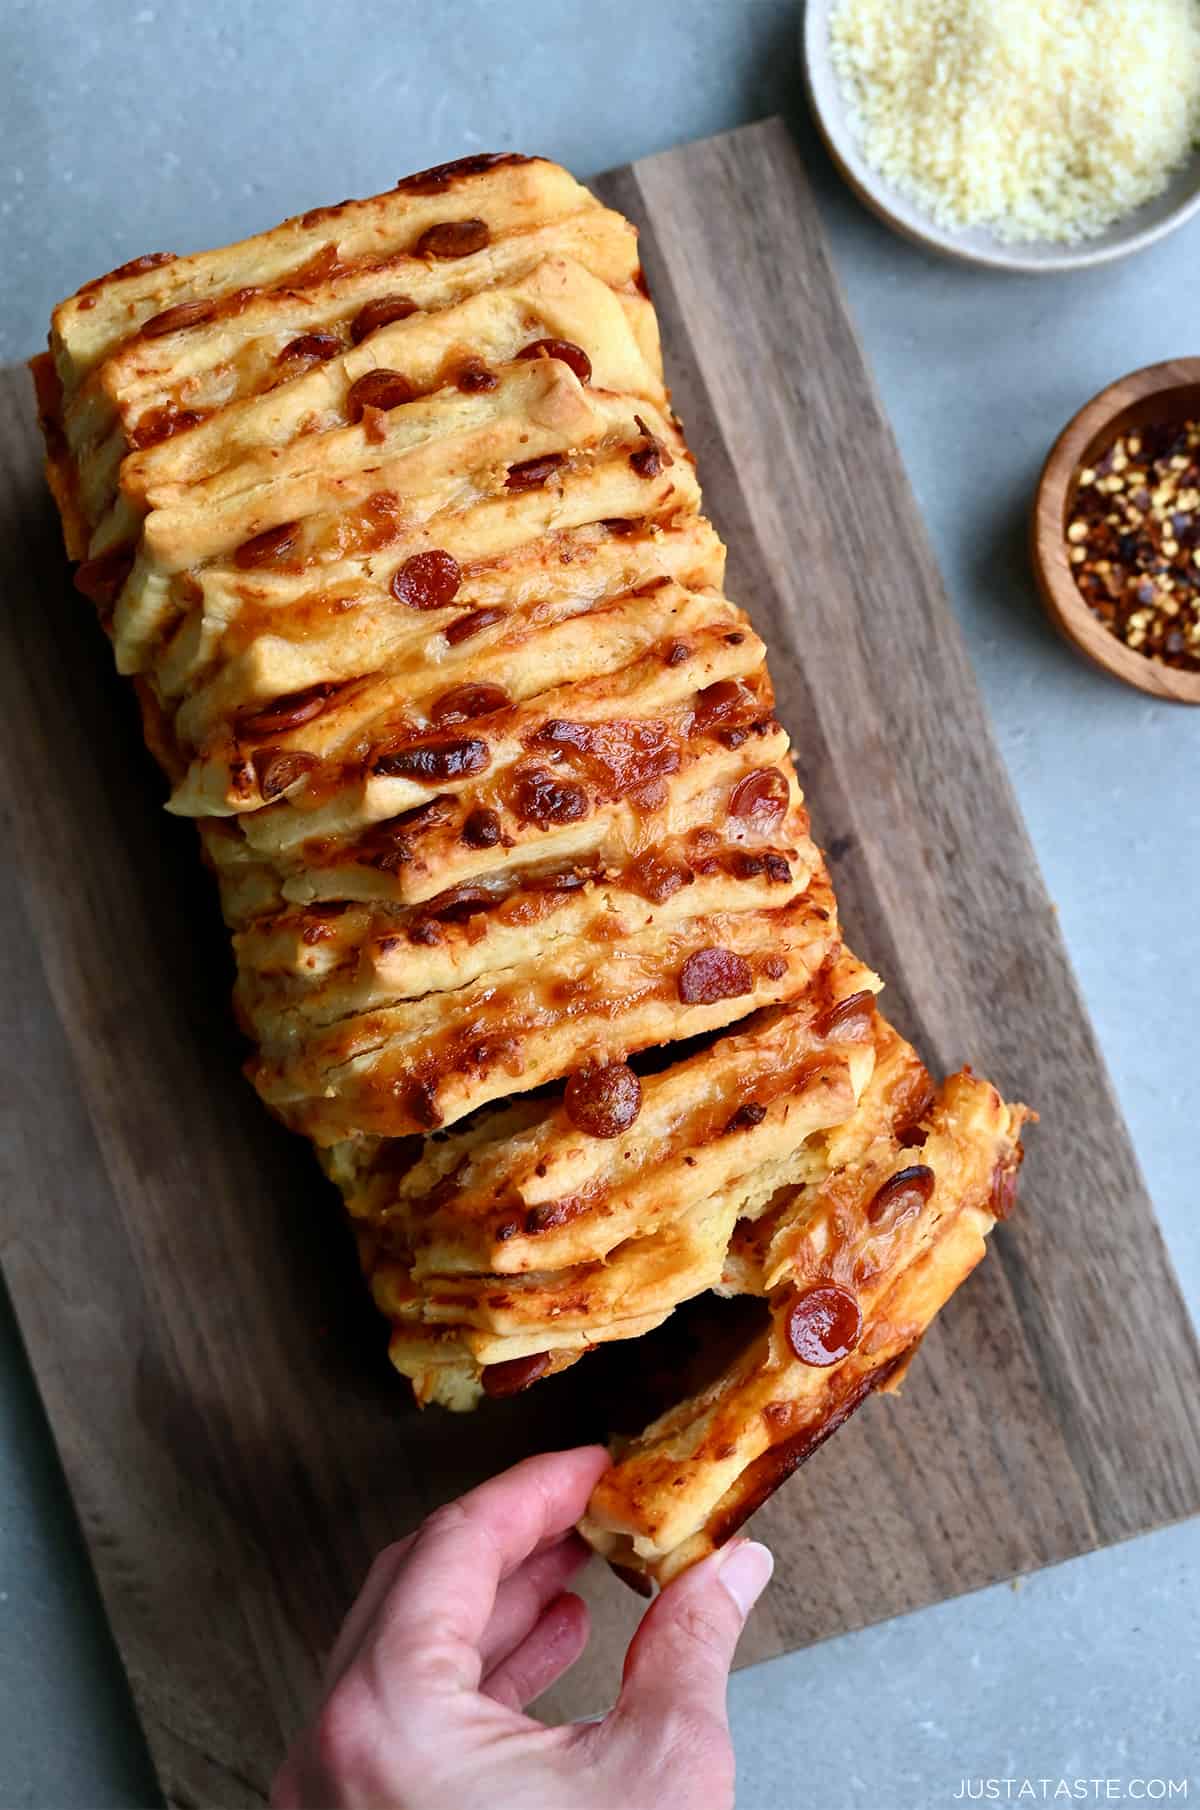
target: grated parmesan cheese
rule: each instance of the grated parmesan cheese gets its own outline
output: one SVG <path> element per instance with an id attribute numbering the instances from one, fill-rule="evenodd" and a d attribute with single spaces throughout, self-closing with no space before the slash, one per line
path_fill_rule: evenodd
<path id="1" fill-rule="evenodd" d="M 1171 172 L 1183 164 L 1200 136 L 1200 0 L 839 0 L 831 17 L 832 62 L 855 116 L 862 152 L 875 170 L 944 227 L 985 226 L 1003 240 L 1077 241 L 1094 236 L 1165 188 Z"/>

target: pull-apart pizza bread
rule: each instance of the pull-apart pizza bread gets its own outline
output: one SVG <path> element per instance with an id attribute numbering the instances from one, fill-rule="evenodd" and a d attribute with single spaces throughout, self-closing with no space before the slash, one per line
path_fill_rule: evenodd
<path id="1" fill-rule="evenodd" d="M 568 1367 L 595 1348 L 644 1335 L 698 1295 L 745 1296 L 759 1319 L 720 1375 L 681 1395 L 620 1457 L 595 1494 L 584 1530 L 619 1565 L 664 1580 L 717 1543 L 874 1387 L 893 1385 L 930 1319 L 981 1254 L 983 1236 L 1010 1200 L 1023 1114 L 968 1074 L 937 1090 L 875 1006 L 880 981 L 848 953 L 773 700 L 762 641 L 723 589 L 724 547 L 701 512 L 694 464 L 671 410 L 633 228 L 550 162 L 508 155 L 468 158 L 209 254 L 141 257 L 62 302 L 34 371 L 53 487 L 79 589 L 95 603 L 170 786 L 169 810 L 195 819 L 235 942 L 237 1015 L 254 1046 L 248 1073 L 273 1112 L 312 1141 L 352 1215 L 371 1292 L 392 1326 L 391 1355 L 421 1400 L 464 1409 Z"/>

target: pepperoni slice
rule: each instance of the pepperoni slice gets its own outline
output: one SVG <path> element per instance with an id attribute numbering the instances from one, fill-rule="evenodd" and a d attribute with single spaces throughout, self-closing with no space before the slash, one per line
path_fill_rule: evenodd
<path id="1" fill-rule="evenodd" d="M 746 821 L 749 827 L 760 834 L 767 834 L 777 826 L 786 812 L 790 794 L 787 779 L 778 768 L 765 768 L 750 772 L 734 787 L 730 797 L 729 814 L 734 817 Z"/>
<path id="2" fill-rule="evenodd" d="M 867 1207 L 867 1219 L 873 1225 L 879 1225 L 886 1219 L 889 1223 L 889 1229 L 893 1229 L 914 1216 L 928 1201 L 934 1191 L 935 1179 L 933 1170 L 925 1165 L 919 1164 L 907 1167 L 894 1174 L 876 1193 Z"/>
<path id="3" fill-rule="evenodd" d="M 513 792 L 514 809 L 522 821 L 531 822 L 544 830 L 549 824 L 577 821 L 587 815 L 589 808 L 588 794 L 581 785 L 558 779 L 547 767 L 537 766 L 525 770 L 517 776 Z"/>
<path id="4" fill-rule="evenodd" d="M 754 705 L 755 701 L 752 693 L 739 680 L 727 679 L 714 682 L 697 693 L 693 713 L 693 728 L 695 733 L 703 733 Z"/>
<path id="5" fill-rule="evenodd" d="M 243 570 L 274 563 L 293 551 L 298 541 L 300 529 L 299 522 L 286 522 L 266 530 L 241 544 L 234 553 L 234 563 Z"/>
<path id="6" fill-rule="evenodd" d="M 645 422 L 640 416 L 635 416 L 635 422 L 646 443 L 629 455 L 629 464 L 637 475 L 645 479 L 652 479 L 660 475 L 663 469 L 674 462 L 664 443 L 650 431 Z"/>
<path id="7" fill-rule="evenodd" d="M 268 748 L 257 751 L 252 758 L 260 792 L 265 801 L 279 796 L 306 773 L 312 770 L 318 763 L 314 755 L 301 751 Z"/>
<path id="8" fill-rule="evenodd" d="M 526 887 L 531 891 L 543 893 L 565 893 L 579 890 L 600 878 L 602 870 L 599 866 L 575 866 L 569 869 L 561 869 L 528 874 L 525 880 Z"/>
<path id="9" fill-rule="evenodd" d="M 592 373 L 591 361 L 585 350 L 576 343 L 556 338 L 542 338 L 527 345 L 517 353 L 517 359 L 526 360 L 544 357 L 554 359 L 566 364 L 582 384 L 589 383 Z"/>
<path id="10" fill-rule="evenodd" d="M 591 1136 L 610 1139 L 619 1136 L 632 1126 L 640 1114 L 642 1103 L 642 1088 L 638 1076 L 625 1062 L 618 1062 L 580 1071 L 570 1077 L 565 1087 L 564 1104 L 566 1116 L 575 1127 Z"/>
<path id="11" fill-rule="evenodd" d="M 178 303 L 148 318 L 141 326 L 141 335 L 146 338 L 156 338 L 199 325 L 209 321 L 215 312 L 215 305 L 208 301 L 195 300 Z"/>
<path id="12" fill-rule="evenodd" d="M 520 492 L 542 487 L 553 473 L 565 462 L 565 454 L 553 453 L 515 463 L 509 467 L 505 481 L 507 489 Z"/>
<path id="13" fill-rule="evenodd" d="M 332 333 L 312 332 L 300 335 L 288 342 L 277 355 L 276 363 L 281 364 L 303 363 L 310 366 L 328 359 L 342 350 L 342 341 Z"/>
<path id="14" fill-rule="evenodd" d="M 366 303 L 351 322 L 350 332 L 352 341 L 357 344 L 381 327 L 409 317 L 417 311 L 418 304 L 405 294 L 377 298 Z"/>
<path id="15" fill-rule="evenodd" d="M 239 719 L 239 732 L 244 736 L 284 733 L 313 719 L 323 711 L 336 688 L 328 683 L 321 683 L 292 694 L 282 696 L 262 708 L 250 712 Z"/>
<path id="16" fill-rule="evenodd" d="M 875 1008 L 875 995 L 867 989 L 850 995 L 826 1008 L 814 1021 L 813 1028 L 815 1034 L 823 1039 L 861 1036 L 870 1022 Z"/>
<path id="17" fill-rule="evenodd" d="M 485 221 L 476 217 L 440 223 L 430 227 L 419 237 L 414 247 L 414 255 L 444 259 L 458 259 L 482 250 L 490 242 L 490 231 Z"/>
<path id="18" fill-rule="evenodd" d="M 380 756 L 374 763 L 373 772 L 382 777 L 406 777 L 424 785 L 463 778 L 483 771 L 489 765 L 490 753 L 486 742 L 478 738 L 418 743 Z"/>
<path id="19" fill-rule="evenodd" d="M 467 720 L 496 713 L 509 708 L 511 701 L 509 694 L 500 686 L 480 683 L 461 685 L 441 694 L 430 707 L 430 719 L 437 724 Z"/>
<path id="20" fill-rule="evenodd" d="M 661 855 L 650 854 L 636 862 L 631 871 L 629 881 L 632 890 L 653 903 L 663 903 L 686 885 L 695 883 L 693 871 L 687 864 Z"/>
<path id="21" fill-rule="evenodd" d="M 443 631 L 447 642 L 451 645 L 457 645 L 489 627 L 503 620 L 507 612 L 503 609 L 494 607 L 485 607 L 465 614 L 453 620 Z"/>
<path id="22" fill-rule="evenodd" d="M 433 549 L 411 556 L 394 573 L 390 589 L 397 600 L 408 607 L 423 611 L 446 608 L 452 603 L 461 585 L 462 575 L 458 562 L 445 549 Z"/>
<path id="23" fill-rule="evenodd" d="M 366 373 L 352 384 L 346 398 L 346 411 L 348 419 L 352 424 L 361 420 L 365 410 L 369 408 L 388 411 L 412 400 L 417 393 L 416 387 L 399 372 L 386 369 L 376 369 Z"/>
<path id="24" fill-rule="evenodd" d="M 137 424 L 128 434 L 128 442 L 132 450 L 142 450 L 163 441 L 200 424 L 206 416 L 200 411 L 177 409 L 170 405 L 165 405 L 144 412 Z"/>
<path id="25" fill-rule="evenodd" d="M 545 1375 L 550 1366 L 550 1353 L 544 1352 L 487 1366 L 482 1371 L 481 1379 L 484 1392 L 491 1398 L 503 1398 L 520 1392 Z"/>
<path id="26" fill-rule="evenodd" d="M 1007 1218 L 1015 1204 L 1018 1170 L 1020 1159 L 1019 1153 L 1015 1158 L 1005 1157 L 997 1165 L 994 1172 L 990 1201 L 990 1209 L 995 1219 L 1002 1220 Z"/>
<path id="27" fill-rule="evenodd" d="M 739 954 L 719 947 L 709 946 L 694 952 L 684 963 L 677 980 L 678 996 L 683 1004 L 706 1004 L 751 993 L 754 989 L 753 973 L 748 962 Z"/>
<path id="28" fill-rule="evenodd" d="M 499 384 L 499 377 L 479 358 L 473 358 L 466 361 L 455 371 L 453 380 L 459 391 L 465 394 L 486 393 L 496 389 Z"/>
<path id="29" fill-rule="evenodd" d="M 797 1358 L 805 1364 L 816 1367 L 828 1367 L 846 1357 L 858 1344 L 862 1331 L 862 1315 L 857 1299 L 846 1289 L 834 1284 L 819 1284 L 800 1293 L 788 1311 L 785 1327 L 787 1339 Z"/>
<path id="30" fill-rule="evenodd" d="M 470 812 L 464 821 L 460 833 L 460 839 L 466 846 L 476 849 L 495 847 L 501 841 L 501 823 L 498 814 L 488 807 L 478 807 Z"/>

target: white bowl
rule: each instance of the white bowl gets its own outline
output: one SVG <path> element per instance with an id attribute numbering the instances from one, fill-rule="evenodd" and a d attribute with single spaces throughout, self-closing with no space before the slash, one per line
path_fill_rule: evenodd
<path id="1" fill-rule="evenodd" d="M 955 260 L 1014 272 L 1045 273 L 1090 267 L 1127 256 L 1163 238 L 1200 210 L 1200 149 L 1171 178 L 1162 195 L 1136 209 L 1099 236 L 1073 245 L 1031 242 L 1011 245 L 982 228 L 953 229 L 940 227 L 870 167 L 857 144 L 851 108 L 844 97 L 830 55 L 830 17 L 838 0 L 806 0 L 803 24 L 803 59 L 808 96 L 818 125 L 835 164 L 862 201 L 902 236 Z"/>

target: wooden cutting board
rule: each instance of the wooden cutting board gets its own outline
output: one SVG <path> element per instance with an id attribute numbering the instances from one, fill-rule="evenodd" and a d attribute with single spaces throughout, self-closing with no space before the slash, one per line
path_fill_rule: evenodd
<path id="1" fill-rule="evenodd" d="M 777 690 L 855 948 L 888 977 L 888 1009 L 943 1072 L 968 1059 L 1038 1109 L 1019 1211 L 930 1336 L 900 1400 L 874 1400 L 759 1516 L 780 1564 L 742 1648 L 754 1660 L 1128 1536 L 1200 1509 L 1200 1363 L 1187 1317 L 903 471 L 846 312 L 798 154 L 778 121 L 648 159 L 605 180 L 604 195 L 640 223 L 677 403 L 696 450 L 709 508 L 731 546 L 729 586 L 769 641 Z M 304 1145 L 273 1125 L 238 1074 L 241 1052 L 228 1012 L 231 960 L 190 826 L 161 814 L 162 789 L 102 639 L 69 584 L 41 475 L 28 383 L 22 370 L 3 373 L 3 781 L 14 868 L 0 943 L 15 1020 L 2 1103 L 10 1162 L 3 1255 L 13 1298 L 166 1795 L 177 1804 L 256 1805 L 313 1686 L 319 1660 L 374 1551 L 439 1501 L 530 1450 L 604 1430 L 583 1366 L 468 1421 L 412 1410 L 392 1373 L 333 1198 Z M 612 1698 L 623 1643 L 641 1605 L 597 1567 L 593 1650 L 550 1705 L 558 1716 L 598 1710 Z"/>

